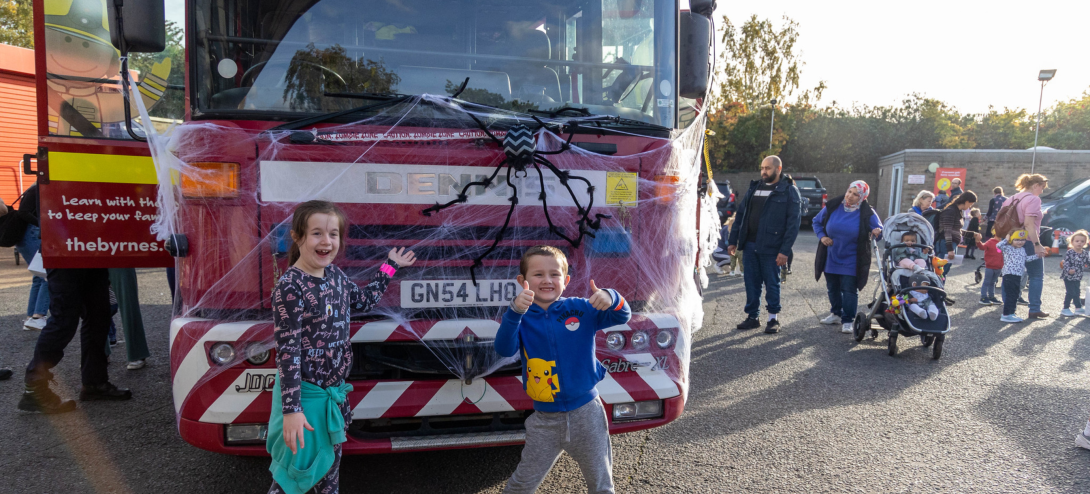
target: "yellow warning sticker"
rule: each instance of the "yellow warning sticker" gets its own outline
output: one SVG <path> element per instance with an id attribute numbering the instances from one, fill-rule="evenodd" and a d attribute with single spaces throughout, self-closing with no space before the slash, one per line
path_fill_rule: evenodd
<path id="1" fill-rule="evenodd" d="M 606 204 L 634 204 L 637 200 L 637 195 L 638 179 L 636 173 L 616 172 L 608 172 L 606 183 Z"/>

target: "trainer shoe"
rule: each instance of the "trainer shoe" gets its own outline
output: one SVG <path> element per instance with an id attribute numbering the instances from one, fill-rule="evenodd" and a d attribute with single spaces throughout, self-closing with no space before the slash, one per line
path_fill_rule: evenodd
<path id="1" fill-rule="evenodd" d="M 10 369 L 4 368 L 0 370 L 0 380 L 6 380 L 11 378 L 13 374 L 13 373 Z"/>
<path id="2" fill-rule="evenodd" d="M 1084 308 L 1077 308 L 1072 311 L 1075 315 L 1079 316 L 1083 316 L 1087 315 L 1086 309 Z"/>
<path id="3" fill-rule="evenodd" d="M 18 409 L 29 412 L 48 414 L 56 414 L 70 412 L 76 410 L 77 406 L 75 401 L 71 400 L 63 400 L 50 389 L 48 380 L 30 384 L 26 384 L 24 392 L 17 406 Z"/>
<path id="4" fill-rule="evenodd" d="M 146 367 L 146 359 L 138 359 L 140 360 L 132 361 L 128 362 L 126 366 L 127 370 L 137 370 Z"/>
<path id="5" fill-rule="evenodd" d="M 1019 305 L 1023 305 L 1028 306 L 1029 304 L 1029 302 L 1023 297 L 1019 297 L 1018 301 L 1017 299 L 1017 304 Z"/>
<path id="6" fill-rule="evenodd" d="M 741 323 L 736 326 L 737 330 L 749 330 L 758 328 L 761 326 L 758 319 L 754 317 L 747 317 L 747 319 Z"/>
<path id="7" fill-rule="evenodd" d="M 821 324 L 829 325 L 833 325 L 838 323 L 841 319 L 840 315 L 829 313 L 831 314 L 820 320 Z"/>
<path id="8" fill-rule="evenodd" d="M 45 327 L 46 323 L 46 317 L 40 318 L 28 318 L 24 323 L 23 330 L 41 330 Z"/>
<path id="9" fill-rule="evenodd" d="M 1075 442 L 1076 446 L 1086 449 L 1090 449 L 1090 438 L 1081 433 L 1078 433 L 1075 438 Z"/>
<path id="10" fill-rule="evenodd" d="M 979 304 L 982 305 L 992 305 L 992 302 L 986 298 L 983 298 L 983 297 L 979 300 Z"/>
<path id="11" fill-rule="evenodd" d="M 994 305 L 1003 305 L 1003 302 L 1000 300 L 994 297 L 993 297 L 988 300 Z"/>
<path id="12" fill-rule="evenodd" d="M 854 329 L 853 328 L 853 323 L 843 323 L 842 326 L 841 333 L 849 334 L 853 333 Z"/>
<path id="13" fill-rule="evenodd" d="M 1068 308 L 1065 308 L 1060 311 L 1060 315 L 1064 317 L 1072 317 L 1076 315 L 1073 311 Z"/>
<path id="14" fill-rule="evenodd" d="M 1015 315 L 1004 315 L 1000 317 L 1002 322 L 1011 323 L 1018 323 L 1023 322 L 1025 320 Z"/>
<path id="15" fill-rule="evenodd" d="M 80 392 L 79 397 L 80 401 L 118 401 L 129 400 L 132 396 L 131 390 L 117 387 L 111 383 L 107 382 L 99 385 L 89 386 L 83 386 Z"/>
<path id="16" fill-rule="evenodd" d="M 1039 312 L 1030 312 L 1028 315 L 1029 318 L 1042 319 L 1050 317 L 1050 314 L 1043 312 L 1037 311 Z"/>
<path id="17" fill-rule="evenodd" d="M 778 319 L 770 319 L 767 323 L 764 332 L 768 334 L 774 334 L 779 332 L 780 324 Z"/>

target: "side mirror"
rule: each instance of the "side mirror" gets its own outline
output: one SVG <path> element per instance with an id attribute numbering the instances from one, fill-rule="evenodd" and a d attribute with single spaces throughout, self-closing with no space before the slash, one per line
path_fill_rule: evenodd
<path id="1" fill-rule="evenodd" d="M 708 89 L 711 67 L 711 50 L 712 32 L 710 18 L 690 12 L 681 12 L 679 18 L 680 24 L 678 94 L 683 97 L 696 99 L 704 97 Z"/>
<path id="2" fill-rule="evenodd" d="M 109 10 L 108 21 L 112 45 L 124 54 L 137 52 L 158 53 L 165 50 L 166 42 L 166 37 L 164 0 L 106 0 Z"/>
<path id="3" fill-rule="evenodd" d="M 709 18 L 713 15 L 714 10 L 716 6 L 716 0 L 690 0 L 690 11 Z"/>

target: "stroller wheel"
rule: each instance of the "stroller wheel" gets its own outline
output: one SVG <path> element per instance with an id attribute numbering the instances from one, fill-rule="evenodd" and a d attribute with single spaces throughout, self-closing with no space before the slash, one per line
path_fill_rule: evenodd
<path id="1" fill-rule="evenodd" d="M 858 313 L 853 324 L 853 335 L 856 342 L 860 342 L 864 337 L 870 322 L 868 318 L 861 313 Z"/>
<path id="2" fill-rule="evenodd" d="M 932 350 L 933 352 L 933 359 L 940 359 L 944 345 L 945 335 L 940 334 L 935 337 L 934 345 Z"/>
<path id="3" fill-rule="evenodd" d="M 929 346 L 935 341 L 936 337 L 934 335 L 926 334 L 926 333 L 921 336 L 924 348 Z"/>
<path id="4" fill-rule="evenodd" d="M 894 331 L 889 332 L 888 345 L 888 352 L 889 356 L 895 356 L 897 353 L 897 342 L 898 334 Z"/>

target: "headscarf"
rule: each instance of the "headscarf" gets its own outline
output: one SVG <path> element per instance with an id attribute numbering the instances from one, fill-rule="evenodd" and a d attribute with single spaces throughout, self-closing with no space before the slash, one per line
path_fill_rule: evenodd
<path id="1" fill-rule="evenodd" d="M 846 212 L 853 212 L 858 210 L 863 200 L 865 200 L 869 195 L 869 185 L 864 181 L 858 180 L 853 182 L 849 185 L 848 189 L 856 188 L 860 196 L 860 202 L 853 206 L 850 206 L 844 201 L 843 206 Z"/>

